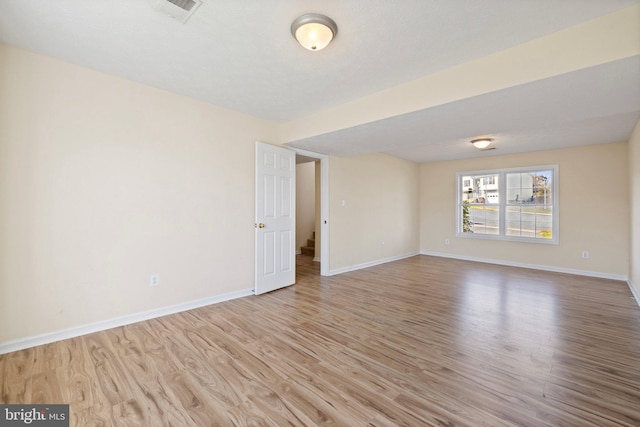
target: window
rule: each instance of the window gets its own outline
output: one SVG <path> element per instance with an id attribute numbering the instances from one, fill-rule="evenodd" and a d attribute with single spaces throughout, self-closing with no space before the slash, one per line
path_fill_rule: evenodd
<path id="1" fill-rule="evenodd" d="M 457 206 L 457 235 L 465 237 L 501 239 L 547 243 L 558 243 L 557 165 L 537 167 L 475 172 L 462 172 L 457 174 L 458 199 Z"/>

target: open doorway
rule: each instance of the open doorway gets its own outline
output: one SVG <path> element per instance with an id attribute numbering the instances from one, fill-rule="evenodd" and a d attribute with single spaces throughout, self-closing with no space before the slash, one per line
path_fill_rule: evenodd
<path id="1" fill-rule="evenodd" d="M 328 275 L 329 240 L 328 235 L 328 160 L 327 156 L 296 149 L 296 256 L 299 262 L 299 267 L 323 275 Z"/>
<path id="2" fill-rule="evenodd" d="M 316 233 L 320 238 L 319 225 L 319 180 L 316 171 L 318 165 L 318 161 L 309 161 L 301 162 L 299 158 L 303 156 L 297 156 L 296 161 L 296 254 L 310 257 L 313 260 L 319 262 L 319 257 L 316 258 Z"/>
<path id="3" fill-rule="evenodd" d="M 319 160 L 309 159 L 304 156 L 296 156 L 296 271 L 297 281 L 299 276 L 320 275 L 320 242 L 321 232 L 320 228 L 319 199 L 320 191 L 319 173 L 316 173 L 319 168 Z"/>

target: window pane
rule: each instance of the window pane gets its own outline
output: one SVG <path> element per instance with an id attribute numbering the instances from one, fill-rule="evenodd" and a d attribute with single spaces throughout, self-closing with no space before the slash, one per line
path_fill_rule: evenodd
<path id="1" fill-rule="evenodd" d="M 473 188 L 472 184 L 473 180 L 471 176 L 463 176 L 460 182 L 462 183 L 461 188 L 461 201 L 463 202 L 469 200 L 470 202 L 473 198 Z"/>
<path id="2" fill-rule="evenodd" d="M 508 206 L 506 209 L 506 235 L 511 236 L 521 236 L 521 213 L 520 215 L 521 208 L 512 206 Z"/>
<path id="3" fill-rule="evenodd" d="M 466 202 L 462 204 L 460 217 L 462 222 L 461 225 L 461 229 L 463 233 L 473 233 L 473 223 L 471 219 L 470 206 Z"/>
<path id="4" fill-rule="evenodd" d="M 535 216 L 528 207 L 520 207 L 508 206 L 507 209 L 509 220 L 507 226 L 507 235 L 525 237 L 535 237 Z"/>
<path id="5" fill-rule="evenodd" d="M 484 204 L 488 203 L 493 204 L 499 204 L 499 198 L 498 194 L 499 190 L 498 181 L 498 174 L 489 174 L 487 175 L 475 175 L 463 176 L 460 181 L 461 189 L 461 201 L 469 200 L 469 203 Z"/>
<path id="6" fill-rule="evenodd" d="M 540 238 L 544 238 L 551 239 L 552 237 L 553 222 L 552 209 L 551 207 L 540 207 L 536 209 L 539 211 L 536 214 L 536 227 L 537 233 L 536 237 Z"/>
<path id="7" fill-rule="evenodd" d="M 498 207 L 477 205 L 468 205 L 467 210 L 466 218 L 469 218 L 466 222 L 467 227 L 466 228 L 469 231 L 465 231 L 465 207 L 463 205 L 463 225 L 463 232 L 479 234 L 490 234 L 495 235 L 499 234 L 499 211 Z"/>
<path id="8" fill-rule="evenodd" d="M 521 237 L 529 237 L 531 238 L 536 237 L 535 222 L 535 221 L 533 217 L 525 218 L 529 220 L 525 220 L 521 221 L 521 225 L 520 234 Z"/>
<path id="9" fill-rule="evenodd" d="M 533 174 L 534 184 L 535 204 L 544 204 L 548 205 L 552 204 L 553 197 L 552 196 L 552 171 L 538 171 Z"/>
<path id="10" fill-rule="evenodd" d="M 533 186 L 534 178 L 532 173 L 507 173 L 506 176 L 508 198 L 507 203 L 511 203 L 526 204 L 534 202 L 534 191 Z"/>
<path id="11" fill-rule="evenodd" d="M 552 238 L 552 208 L 541 206 L 525 206 L 521 207 L 515 206 L 507 206 L 506 211 L 506 235 L 511 236 L 515 236 L 535 238 Z"/>
<path id="12" fill-rule="evenodd" d="M 513 188 L 507 190 L 507 204 L 528 204 L 532 203 L 532 188 Z"/>

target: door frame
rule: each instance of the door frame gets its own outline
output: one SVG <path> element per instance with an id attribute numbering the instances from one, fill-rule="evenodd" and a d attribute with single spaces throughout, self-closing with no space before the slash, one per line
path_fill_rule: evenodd
<path id="1" fill-rule="evenodd" d="M 292 147 L 286 147 L 299 154 L 308 157 L 316 159 L 320 161 L 320 242 L 321 249 L 320 258 L 320 272 L 321 276 L 329 276 L 329 267 L 330 245 L 329 233 L 330 229 L 329 212 L 329 156 L 327 155 L 304 150 Z"/>

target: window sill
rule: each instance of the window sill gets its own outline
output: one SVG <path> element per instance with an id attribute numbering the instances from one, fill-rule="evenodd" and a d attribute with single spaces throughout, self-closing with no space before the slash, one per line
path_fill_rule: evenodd
<path id="1" fill-rule="evenodd" d="M 549 239 L 533 238 L 514 236 L 492 235 L 488 234 L 466 233 L 462 233 L 458 232 L 455 237 L 460 237 L 464 238 L 484 240 L 507 241 L 511 242 L 528 243 L 551 245 L 559 245 L 559 238 L 557 237 Z"/>

